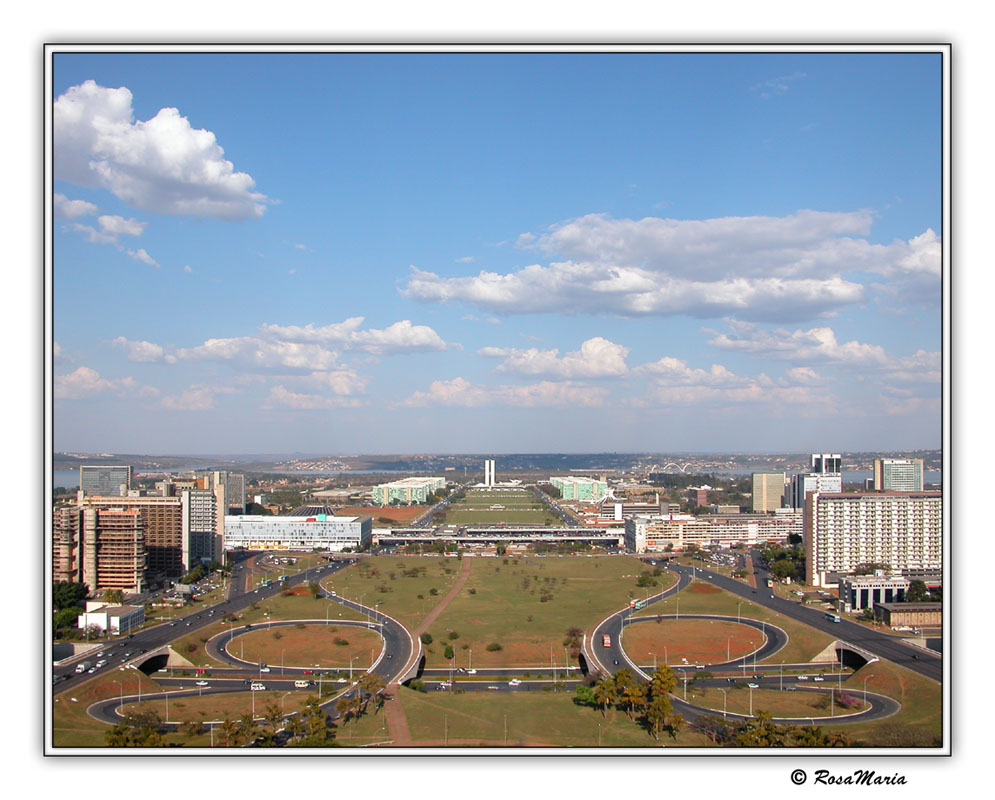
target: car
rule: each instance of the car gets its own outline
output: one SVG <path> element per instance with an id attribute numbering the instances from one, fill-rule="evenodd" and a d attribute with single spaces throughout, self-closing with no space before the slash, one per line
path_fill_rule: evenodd
<path id="1" fill-rule="evenodd" d="M 473 675 L 477 674 L 477 670 L 475 669 L 469 668 L 466 670 L 466 674 Z"/>
<path id="2" fill-rule="evenodd" d="M 748 688 L 755 689 L 759 688 L 759 684 L 751 682 L 747 684 Z"/>
<path id="3" fill-rule="evenodd" d="M 175 627 L 177 623 L 175 622 L 171 622 L 170 624 L 169 622 L 169 627 Z"/>
<path id="4" fill-rule="evenodd" d="M 204 680 L 200 680 L 195 683 L 196 686 L 201 686 L 199 687 L 207 686 L 209 685 L 208 681 Z"/>
<path id="5" fill-rule="evenodd" d="M 309 688 L 310 682 L 306 680 L 296 680 L 294 684 L 296 688 Z"/>
<path id="6" fill-rule="evenodd" d="M 95 673 L 97 668 L 95 667 L 90 668 L 87 672 L 89 674 Z"/>
<path id="7" fill-rule="evenodd" d="M 704 670 L 704 665 L 697 664 L 696 666 L 695 664 L 695 669 L 700 670 Z"/>
<path id="8" fill-rule="evenodd" d="M 520 685 L 521 685 L 522 681 L 518 679 L 513 679 L 508 682 L 509 687 L 510 686 L 516 687 Z"/>
<path id="9" fill-rule="evenodd" d="M 774 599 L 775 596 L 772 593 L 770 596 L 771 599 Z"/>
<path id="10" fill-rule="evenodd" d="M 818 682 L 822 682 L 826 679 L 825 678 L 821 676 L 817 676 L 813 678 L 814 681 Z"/>
<path id="11" fill-rule="evenodd" d="M 348 681 L 344 678 L 340 678 L 335 681 L 335 682 L 340 684 L 345 683 Z"/>
<path id="12" fill-rule="evenodd" d="M 752 590 L 752 593 L 755 593 L 753 594 L 757 593 L 757 590 L 753 589 L 755 590 Z"/>
<path id="13" fill-rule="evenodd" d="M 250 685 L 250 691 L 262 691 L 266 690 L 265 684 L 255 682 Z"/>
<path id="14" fill-rule="evenodd" d="M 799 681 L 807 681 L 809 680 L 809 676 L 807 675 L 801 675 L 796 679 Z"/>
<path id="15" fill-rule="evenodd" d="M 311 675 L 309 674 L 313 674 L 313 670 L 309 669 L 305 669 L 304 672 L 304 674 Z"/>
<path id="16" fill-rule="evenodd" d="M 490 685 L 491 686 L 487 686 L 487 690 L 494 691 L 498 691 L 499 687 L 498 686 Z"/>

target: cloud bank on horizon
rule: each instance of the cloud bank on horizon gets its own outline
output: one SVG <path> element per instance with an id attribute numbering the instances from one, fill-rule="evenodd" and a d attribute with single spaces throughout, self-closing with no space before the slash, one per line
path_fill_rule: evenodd
<path id="1" fill-rule="evenodd" d="M 633 201 L 612 200 L 577 215 L 554 214 L 578 203 L 549 191 L 545 220 L 509 236 L 513 219 L 464 217 L 460 178 L 410 160 L 412 146 L 388 136 L 357 144 L 271 93 L 265 99 L 284 114 L 285 131 L 304 126 L 298 147 L 274 147 L 270 130 L 247 131 L 240 107 L 206 113 L 195 86 L 180 93 L 219 129 L 207 131 L 179 101 L 152 112 L 140 88 L 70 78 L 53 103 L 55 338 L 56 446 L 65 450 L 307 451 L 730 449 L 871 448 L 937 446 L 940 432 L 942 242 L 934 217 L 896 212 L 848 197 L 823 211 L 801 202 L 782 214 L 624 214 Z M 417 205 L 363 202 L 366 176 L 386 164 L 403 164 L 396 193 L 422 187 L 432 169 L 453 196 Z M 779 104 L 803 88 L 808 70 L 743 86 L 742 95 L 758 103 Z M 499 153 L 481 173 L 496 182 L 512 167 Z M 219 142 L 231 135 L 237 139 L 238 169 Z M 800 181 L 777 206 L 805 196 L 805 181 Z M 453 157 L 476 158 L 476 143 L 469 139 Z M 905 232 L 882 240 L 874 231 L 884 225 Z M 477 252 L 460 231 L 473 220 Z M 163 418 L 180 434 L 153 433 Z M 593 165 L 592 182 L 609 180 Z M 339 148 L 317 148 L 327 135 Z M 462 437 L 448 430 L 458 419 Z"/>

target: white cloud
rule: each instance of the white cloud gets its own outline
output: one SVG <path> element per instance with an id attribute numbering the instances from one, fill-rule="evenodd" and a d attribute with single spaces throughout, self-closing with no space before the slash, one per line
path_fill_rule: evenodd
<path id="1" fill-rule="evenodd" d="M 147 224 L 134 219 L 125 219 L 116 215 L 103 215 L 98 217 L 99 231 L 90 226 L 74 223 L 71 228 L 81 233 L 92 243 L 119 245 L 118 237 L 123 235 L 134 236 L 141 236 Z"/>
<path id="2" fill-rule="evenodd" d="M 466 256 L 455 259 L 455 263 L 471 263 L 475 261 L 475 257 L 471 256 Z"/>
<path id="3" fill-rule="evenodd" d="M 53 195 L 54 207 L 54 214 L 56 218 L 71 219 L 77 219 L 81 217 L 96 214 L 99 209 L 97 205 L 81 200 L 70 200 L 63 194 L 57 193 Z"/>
<path id="4" fill-rule="evenodd" d="M 296 393 L 281 386 L 276 386 L 271 389 L 270 393 L 260 408 L 267 409 L 276 409 L 283 408 L 299 410 L 307 410 L 326 409 L 344 407 L 355 407 L 362 404 L 360 400 L 338 396 L 332 397 L 321 395 Z"/>
<path id="5" fill-rule="evenodd" d="M 685 361 L 672 357 L 663 357 L 657 361 L 643 365 L 637 368 L 637 372 L 653 375 L 660 383 L 690 385 L 727 386 L 742 384 L 748 380 L 736 375 L 720 364 L 713 364 L 709 371 L 689 368 Z"/>
<path id="6" fill-rule="evenodd" d="M 483 348 L 477 351 L 481 356 L 504 359 L 496 371 L 525 375 L 546 375 L 562 379 L 615 377 L 624 375 L 629 371 L 625 361 L 630 349 L 600 337 L 595 337 L 583 342 L 579 350 L 567 353 L 560 357 L 558 349 L 542 350 L 533 347 L 526 350 L 490 347 Z"/>
<path id="7" fill-rule="evenodd" d="M 449 278 L 413 267 L 403 294 L 412 299 L 430 303 L 465 302 L 498 313 L 582 312 L 619 314 L 624 316 L 684 314 L 699 317 L 733 316 L 757 320 L 800 320 L 829 315 L 842 307 L 865 300 L 867 288 L 849 275 L 877 274 L 884 279 L 878 288 L 906 294 L 914 288 L 919 299 L 938 301 L 941 245 L 931 230 L 906 242 L 898 240 L 885 246 L 868 242 L 873 216 L 870 212 L 822 212 L 805 210 L 782 217 L 732 217 L 698 220 L 678 220 L 653 217 L 615 220 L 603 214 L 590 214 L 555 225 L 540 236 L 522 235 L 518 246 L 567 258 L 544 265 L 534 264 L 506 274 L 481 270 L 477 275 Z"/>
<path id="8" fill-rule="evenodd" d="M 253 337 L 236 337 L 232 338 L 212 338 L 193 348 L 181 348 L 176 351 L 176 357 L 181 360 L 213 360 L 234 362 L 246 367 L 262 369 L 285 368 L 314 371 L 331 369 L 337 365 L 338 353 L 318 345 L 283 341 L 269 341 Z"/>
<path id="9" fill-rule="evenodd" d="M 183 271 L 188 274 L 193 274 L 194 270 L 188 265 L 183 266 Z"/>
<path id="10" fill-rule="evenodd" d="M 120 335 L 110 343 L 124 350 L 128 360 L 133 362 L 154 363 L 158 362 L 175 363 L 176 357 L 166 353 L 162 346 L 146 341 L 131 341 Z"/>
<path id="11" fill-rule="evenodd" d="M 398 321 L 384 329 L 358 330 L 365 318 L 360 316 L 349 318 L 341 322 L 317 327 L 310 323 L 304 326 L 284 326 L 265 324 L 259 328 L 263 336 L 285 341 L 308 342 L 337 345 L 343 349 L 360 351 L 378 355 L 417 351 L 444 351 L 450 346 L 429 326 L 412 324 L 410 320 Z"/>
<path id="12" fill-rule="evenodd" d="M 131 250 L 127 250 L 127 254 L 134 259 L 151 266 L 158 268 L 160 265 L 142 248 L 135 251 Z"/>
<path id="13" fill-rule="evenodd" d="M 771 97 L 785 94 L 795 83 L 803 78 L 807 77 L 806 73 L 797 71 L 791 74 L 777 77 L 758 83 L 751 87 L 751 91 L 757 92 L 761 98 L 767 99 Z"/>
<path id="14" fill-rule="evenodd" d="M 532 265 L 506 275 L 482 271 L 474 277 L 445 278 L 414 268 L 402 293 L 410 299 L 425 302 L 467 302 L 492 312 L 507 314 L 536 313 L 611 313 L 623 316 L 666 316 L 682 314 L 705 318 L 733 315 L 746 319 L 799 320 L 830 313 L 864 298 L 864 286 L 835 277 L 823 279 L 739 278 L 705 282 L 674 278 L 641 268 L 606 267 L 587 263 L 562 262 L 548 266 Z"/>
<path id="15" fill-rule="evenodd" d="M 883 366 L 889 361 L 883 347 L 854 341 L 839 343 L 832 328 L 824 327 L 791 331 L 780 329 L 773 331 L 764 331 L 740 324 L 737 328 L 741 333 L 731 335 L 709 331 L 714 336 L 709 341 L 710 345 L 725 350 L 747 353 L 767 358 L 788 360 L 797 363 L 824 362 L 862 366 Z"/>
<path id="16" fill-rule="evenodd" d="M 809 367 L 794 367 L 785 371 L 785 377 L 792 382 L 808 385 L 816 385 L 821 384 L 822 380 L 818 373 Z"/>
<path id="17" fill-rule="evenodd" d="M 103 379 L 98 372 L 85 366 L 81 366 L 71 373 L 54 377 L 54 398 L 59 399 L 80 399 L 108 392 L 121 393 L 136 389 L 135 381 L 129 377 L 118 379 Z"/>
<path id="18" fill-rule="evenodd" d="M 180 215 L 193 215 L 234 220 L 262 216 L 266 197 L 253 191 L 254 181 L 248 174 L 236 171 L 211 131 L 194 129 L 176 108 L 164 108 L 148 121 L 134 121 L 131 92 L 125 87 L 114 89 L 102 87 L 90 80 L 70 88 L 56 100 L 53 110 L 53 158 L 56 178 L 87 187 L 106 189 L 131 206 L 146 211 Z"/>
<path id="19" fill-rule="evenodd" d="M 502 385 L 498 386 L 473 385 L 461 376 L 453 379 L 434 381 L 427 392 L 416 392 L 397 405 L 404 407 L 447 406 L 478 407 L 491 406 L 540 407 L 599 407 L 604 405 L 609 391 L 603 387 L 591 387 L 571 382 L 555 382 L 545 381 L 535 384 L 523 386 Z"/>
<path id="20" fill-rule="evenodd" d="M 208 387 L 198 386 L 200 387 L 192 387 L 178 395 L 170 395 L 162 397 L 161 402 L 162 407 L 169 410 L 194 411 L 202 411 L 214 409 L 214 396 L 216 392 Z"/>

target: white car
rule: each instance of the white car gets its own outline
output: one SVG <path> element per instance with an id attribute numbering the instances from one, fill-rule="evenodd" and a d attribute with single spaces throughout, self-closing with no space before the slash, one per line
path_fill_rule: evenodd
<path id="1" fill-rule="evenodd" d="M 748 688 L 755 689 L 759 688 L 759 685 L 756 683 L 752 683 L 752 682 L 747 684 Z"/>
<path id="2" fill-rule="evenodd" d="M 256 682 L 251 684 L 250 689 L 253 691 L 265 690 L 266 688 L 264 684 Z"/>
<path id="3" fill-rule="evenodd" d="M 310 682 L 306 680 L 296 680 L 294 684 L 296 688 L 309 688 Z"/>
<path id="4" fill-rule="evenodd" d="M 208 681 L 204 680 L 199 680 L 201 681 L 197 681 L 195 685 L 203 687 L 203 686 L 207 686 L 209 685 Z"/>
<path id="5" fill-rule="evenodd" d="M 797 679 L 799 681 L 807 681 L 809 680 L 809 676 L 807 675 L 799 675 Z"/>
<path id="6" fill-rule="evenodd" d="M 272 669 L 267 666 L 263 666 L 265 667 L 261 667 L 259 671 L 262 673 L 266 673 L 272 671 L 270 670 Z"/>
<path id="7" fill-rule="evenodd" d="M 520 685 L 521 685 L 522 681 L 518 679 L 513 679 L 508 682 L 509 687 L 510 686 L 516 687 Z"/>
<path id="8" fill-rule="evenodd" d="M 820 676 L 817 676 L 812 679 L 817 682 L 821 682 L 825 680 L 824 677 Z"/>
<path id="9" fill-rule="evenodd" d="M 477 674 L 477 670 L 475 669 L 466 669 L 465 672 L 466 674 L 473 675 Z"/>

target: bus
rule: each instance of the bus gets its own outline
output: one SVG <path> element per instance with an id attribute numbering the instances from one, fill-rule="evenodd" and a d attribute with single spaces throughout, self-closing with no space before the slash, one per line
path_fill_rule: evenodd
<path id="1" fill-rule="evenodd" d="M 611 640 L 609 635 L 605 634 L 604 636 L 603 634 L 603 646 L 607 648 L 611 646 Z"/>
<path id="2" fill-rule="evenodd" d="M 637 610 L 642 609 L 645 605 L 645 601 L 637 601 L 633 607 Z"/>
<path id="3" fill-rule="evenodd" d="M 838 624 L 841 620 L 841 618 L 838 614 L 828 613 L 825 615 L 826 619 L 827 619 Z"/>
<path id="4" fill-rule="evenodd" d="M 773 588 L 773 583 L 772 579 L 768 578 L 766 582 L 767 587 L 769 588 Z"/>

